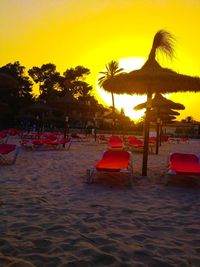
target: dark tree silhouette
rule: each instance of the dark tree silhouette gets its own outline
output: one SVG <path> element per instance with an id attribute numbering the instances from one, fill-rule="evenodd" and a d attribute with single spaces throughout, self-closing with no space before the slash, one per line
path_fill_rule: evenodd
<path id="1" fill-rule="evenodd" d="M 56 66 L 51 63 L 47 63 L 49 64 L 44 64 L 39 68 L 40 67 L 35 67 L 31 68 L 28 72 L 31 77 L 34 81 L 34 82 L 39 84 L 39 90 L 40 94 L 39 99 L 45 100 L 47 102 L 51 101 L 53 99 L 59 95 L 59 91 L 62 91 L 62 87 L 63 79 L 60 75 L 60 73 L 56 71 Z"/>
<path id="2" fill-rule="evenodd" d="M 32 93 L 32 84 L 29 77 L 25 75 L 25 67 L 20 65 L 21 64 L 17 61 L 13 63 L 8 63 L 8 64 L 0 68 L 0 73 L 4 73 L 8 74 L 12 77 L 17 81 L 17 85 L 14 89 L 4 88 L 2 93 L 0 95 L 0 101 L 1 101 L 8 104 L 14 113 L 18 113 L 19 110 L 24 107 L 32 103 L 33 98 Z"/>
<path id="3" fill-rule="evenodd" d="M 67 69 L 63 74 L 64 76 L 64 90 L 65 94 L 67 92 L 69 93 L 76 98 L 83 97 L 83 98 L 87 96 L 90 92 L 92 90 L 92 86 L 91 86 L 87 83 L 84 81 L 86 77 L 86 76 L 90 74 L 90 70 L 89 69 L 82 66 L 77 66 L 74 68 Z"/>

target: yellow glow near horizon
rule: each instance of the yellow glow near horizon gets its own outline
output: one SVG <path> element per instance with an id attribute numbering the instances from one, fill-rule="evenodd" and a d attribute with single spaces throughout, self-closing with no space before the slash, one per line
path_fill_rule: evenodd
<path id="1" fill-rule="evenodd" d="M 17 61 L 28 70 L 34 66 L 40 66 L 47 63 L 54 63 L 61 74 L 69 68 L 73 68 L 79 65 L 89 68 L 91 72 L 86 81 L 94 88 L 93 92 L 99 101 L 111 104 L 111 99 L 110 95 L 100 91 L 96 85 L 98 76 L 108 62 L 112 60 L 118 60 L 121 66 L 128 71 L 140 67 L 137 63 L 137 56 L 148 57 L 155 33 L 162 28 L 173 34 L 176 40 L 175 45 L 175 58 L 171 61 L 159 56 L 159 63 L 164 67 L 170 68 L 179 73 L 194 76 L 200 76 L 200 51 L 199 47 L 200 43 L 199 27 L 200 19 L 200 0 L 194 0 L 159 0 L 128 0 L 124 1 L 118 0 L 109 1 L 105 0 L 98 1 L 90 0 L 0 0 L 0 12 L 1 36 L 0 49 L 1 53 L 0 66 Z M 181 120 L 188 116 L 200 121 L 199 105 L 200 99 L 200 93 L 188 93 L 171 94 L 169 99 L 184 104 L 185 108 L 177 119 Z M 122 96 L 115 95 L 115 102 L 119 110 L 125 102 L 125 113 L 132 118 L 137 118 L 141 116 L 140 112 L 133 111 L 133 106 L 147 100 L 140 97 Z M 34 93 L 38 92 L 38 85 L 34 85 Z M 128 58 L 124 67 L 123 60 Z M 131 60 L 133 65 L 128 70 Z M 133 61 L 130 59 L 134 56 Z"/>
<path id="2" fill-rule="evenodd" d="M 138 96 L 136 95 L 132 96 L 124 94 L 125 95 L 120 95 L 114 94 L 115 106 L 119 111 L 123 108 L 126 116 L 128 116 L 132 119 L 136 121 L 140 119 L 144 114 L 145 110 L 135 111 L 133 108 L 140 103 L 142 103 L 146 101 L 146 96 Z M 129 58 L 124 58 L 119 60 L 118 63 L 119 63 L 119 67 L 122 68 L 125 72 L 129 72 L 133 70 L 141 68 L 141 67 L 144 63 L 146 59 L 143 57 L 127 57 Z M 98 82 L 97 80 L 96 85 L 97 92 L 102 101 L 109 106 L 111 106 L 112 102 L 111 93 L 109 93 L 105 91 L 98 86 Z"/>

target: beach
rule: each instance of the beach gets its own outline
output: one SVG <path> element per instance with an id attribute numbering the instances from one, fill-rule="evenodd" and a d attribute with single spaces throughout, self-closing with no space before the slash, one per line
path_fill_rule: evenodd
<path id="1" fill-rule="evenodd" d="M 128 174 L 102 174 L 97 176 L 93 184 L 86 184 L 86 170 L 92 166 L 101 158 L 103 151 L 107 149 L 106 144 L 99 144 L 92 141 L 86 142 L 73 142 L 69 150 L 33 151 L 20 150 L 16 163 L 11 166 L 0 166 L 0 266 L 14 266 L 18 267 L 33 266 L 41 267 L 90 266 L 112 266 L 117 267 L 134 266 L 141 267 L 200 266 L 200 187 L 186 185 L 165 185 L 168 155 L 173 152 L 200 153 L 200 141 L 192 139 L 189 143 L 177 144 L 163 144 L 160 148 L 159 155 L 149 154 L 147 177 L 141 177 L 142 163 L 142 153 L 133 153 L 133 173 L 134 183 L 131 188 L 128 184 Z M 10 137 L 9 142 L 18 143 L 17 139 Z"/>

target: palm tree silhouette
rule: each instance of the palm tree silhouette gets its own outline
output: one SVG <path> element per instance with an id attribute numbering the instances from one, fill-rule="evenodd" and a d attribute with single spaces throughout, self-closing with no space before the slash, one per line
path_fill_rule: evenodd
<path id="1" fill-rule="evenodd" d="M 119 68 L 119 63 L 116 61 L 113 60 L 107 64 L 106 67 L 106 71 L 100 72 L 98 73 L 103 74 L 98 80 L 98 83 L 101 88 L 103 88 L 103 83 L 108 79 L 114 77 L 114 76 L 119 74 L 123 72 L 123 68 Z M 114 98 L 114 94 L 111 90 L 112 102 L 113 117 L 113 121 L 114 127 L 115 129 L 115 105 Z"/>

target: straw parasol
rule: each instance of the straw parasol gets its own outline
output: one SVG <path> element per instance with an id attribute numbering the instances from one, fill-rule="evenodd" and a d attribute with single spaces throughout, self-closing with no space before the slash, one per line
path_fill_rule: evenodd
<path id="1" fill-rule="evenodd" d="M 147 94 L 147 102 L 145 124 L 144 145 L 143 160 L 142 175 L 145 176 L 147 175 L 148 150 L 149 142 L 148 144 L 149 134 L 149 113 L 151 106 L 152 93 L 160 93 L 185 92 L 187 91 L 196 92 L 200 91 L 200 77 L 193 77 L 186 75 L 180 74 L 170 69 L 161 67 L 156 60 L 156 53 L 158 49 L 166 53 L 166 55 L 173 56 L 173 48 L 174 38 L 170 33 L 163 30 L 159 30 L 156 34 L 154 38 L 152 47 L 149 56 L 147 60 L 141 69 L 133 71 L 129 73 L 120 74 L 114 77 L 111 77 L 105 81 L 102 86 L 105 90 L 116 93 L 121 94 Z"/>
<path id="2" fill-rule="evenodd" d="M 45 103 L 38 101 L 26 107 L 22 110 L 22 114 L 24 113 L 35 116 L 37 124 L 38 129 L 38 133 L 40 130 L 41 132 L 43 131 L 45 115 L 51 112 L 52 110 L 52 108 L 50 107 Z"/>
<path id="3" fill-rule="evenodd" d="M 166 98 L 159 93 L 156 93 L 152 101 L 151 107 L 154 109 L 154 117 L 157 117 L 156 119 L 154 118 L 154 119 L 156 122 L 156 131 L 157 135 L 156 144 L 156 154 L 158 154 L 159 148 L 159 135 L 160 137 L 160 146 L 161 144 L 161 138 L 160 133 L 162 129 L 161 130 L 162 125 L 161 122 L 162 121 L 164 120 L 161 118 L 161 113 L 163 113 L 164 111 L 165 115 L 168 111 L 169 115 L 179 115 L 181 114 L 170 109 L 183 110 L 186 108 L 182 104 L 174 102 L 173 101 Z M 147 102 L 145 102 L 143 103 L 139 104 L 133 108 L 136 110 L 138 110 L 146 108 Z"/>
<path id="4" fill-rule="evenodd" d="M 165 122 L 165 120 L 172 119 L 176 119 L 176 116 L 180 114 L 179 113 L 175 111 L 171 110 L 171 114 L 168 110 L 168 112 L 164 112 L 160 113 L 159 119 L 158 119 L 157 115 L 157 111 L 152 110 L 150 114 L 150 118 L 152 122 L 157 122 L 159 120 L 162 122 Z M 159 131 L 157 137 L 159 138 Z"/>
<path id="5" fill-rule="evenodd" d="M 166 98 L 159 93 L 156 93 L 152 101 L 151 107 L 154 108 L 158 108 L 156 109 L 163 108 L 168 108 L 178 110 L 183 110 L 185 109 L 184 105 L 183 105 L 179 103 L 174 102 L 171 100 Z M 145 102 L 143 103 L 139 104 L 133 108 L 136 110 L 138 110 L 146 108 L 147 102 Z"/>

